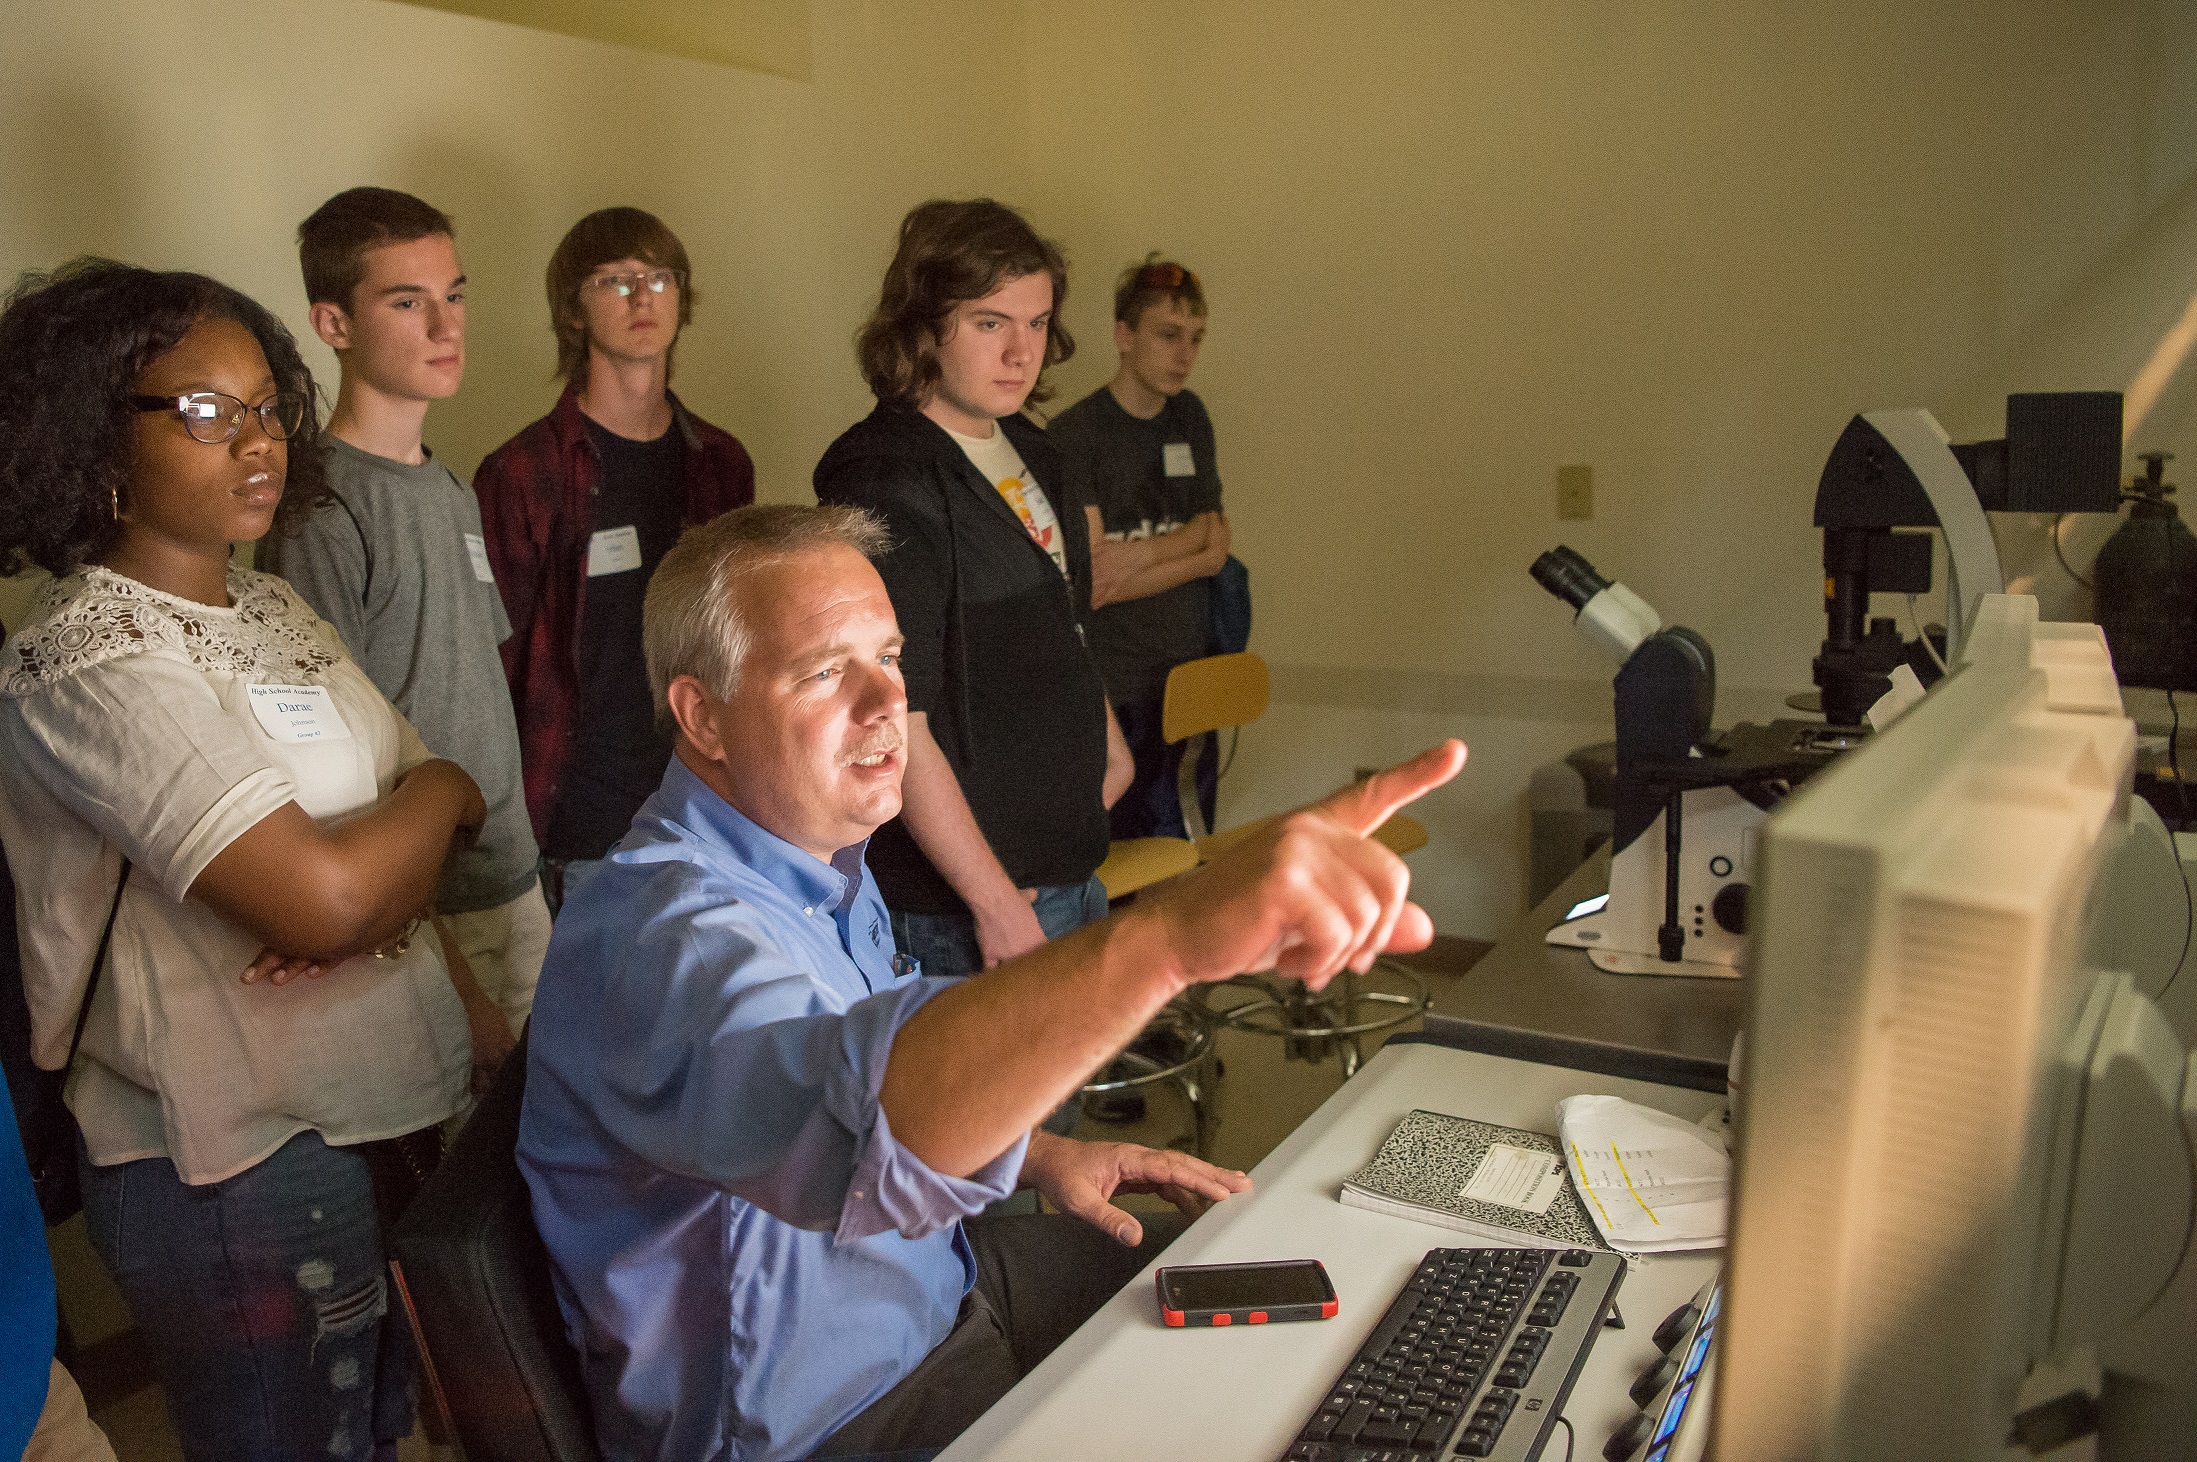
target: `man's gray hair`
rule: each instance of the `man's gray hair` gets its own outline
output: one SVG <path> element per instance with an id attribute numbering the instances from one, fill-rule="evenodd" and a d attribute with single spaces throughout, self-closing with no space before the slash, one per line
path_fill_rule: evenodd
<path id="1" fill-rule="evenodd" d="M 874 560 L 890 550 L 891 539 L 881 520 L 866 510 L 846 506 L 763 504 L 734 509 L 685 532 L 661 562 L 647 585 L 643 613 L 643 647 L 657 717 L 668 722 L 668 686 L 679 676 L 694 676 L 718 700 L 730 699 L 753 635 L 738 616 L 736 588 L 744 577 L 804 553 L 832 546 L 848 547 Z"/>

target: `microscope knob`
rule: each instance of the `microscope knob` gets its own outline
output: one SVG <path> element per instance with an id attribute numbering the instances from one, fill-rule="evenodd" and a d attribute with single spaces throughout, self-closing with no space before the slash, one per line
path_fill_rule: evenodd
<path id="1" fill-rule="evenodd" d="M 1724 885 L 1712 899 L 1711 912 L 1717 925 L 1726 932 L 1742 936 L 1747 930 L 1747 911 L 1750 885 L 1736 882 Z"/>
<path id="2" fill-rule="evenodd" d="M 1659 1350 L 1667 1353 L 1683 1341 L 1701 1315 L 1700 1306 L 1690 1302 L 1675 1309 L 1657 1326 L 1652 1336 L 1653 1342 Z"/>
<path id="3" fill-rule="evenodd" d="M 1679 1368 L 1679 1356 L 1667 1355 L 1639 1375 L 1629 1389 L 1629 1397 L 1637 1407 L 1645 1408 L 1666 1388 Z"/>
<path id="4" fill-rule="evenodd" d="M 1636 1414 L 1614 1432 L 1604 1445 L 1603 1456 L 1607 1462 L 1627 1462 L 1646 1438 L 1655 1418 L 1644 1412 Z"/>

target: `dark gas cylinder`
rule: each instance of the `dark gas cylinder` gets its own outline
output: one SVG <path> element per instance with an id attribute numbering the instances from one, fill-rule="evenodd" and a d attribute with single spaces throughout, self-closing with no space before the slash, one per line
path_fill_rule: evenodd
<path id="1" fill-rule="evenodd" d="M 2146 454 L 2150 474 L 2131 488 L 2129 517 L 2097 553 L 2094 568 L 2096 618 L 2109 642 L 2118 679 L 2123 685 L 2182 690 L 2197 689 L 2197 543 L 2169 497 L 2174 488 L 2160 480 L 2164 454 Z"/>

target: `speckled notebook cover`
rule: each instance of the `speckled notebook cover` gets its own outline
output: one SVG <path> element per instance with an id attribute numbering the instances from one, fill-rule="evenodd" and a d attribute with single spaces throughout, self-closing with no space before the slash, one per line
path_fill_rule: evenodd
<path id="1" fill-rule="evenodd" d="M 1370 1162 L 1346 1180 L 1339 1198 L 1347 1205 L 1412 1218 L 1511 1245 L 1611 1251 L 1583 1209 L 1567 1168 L 1561 1190 L 1545 1214 L 1466 1198 L 1461 1194 L 1490 1145 L 1498 1143 L 1555 1156 L 1559 1148 L 1551 1136 L 1417 1109 L 1406 1116 Z"/>

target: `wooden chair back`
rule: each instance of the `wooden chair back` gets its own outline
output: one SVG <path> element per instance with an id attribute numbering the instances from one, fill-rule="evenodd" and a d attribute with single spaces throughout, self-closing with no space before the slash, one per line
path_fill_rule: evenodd
<path id="1" fill-rule="evenodd" d="M 1162 711 L 1162 737 L 1170 744 L 1212 731 L 1243 726 L 1263 715 L 1269 703 L 1269 674 L 1265 660 L 1254 652 L 1241 652 L 1200 658 L 1174 667 L 1166 683 Z"/>

